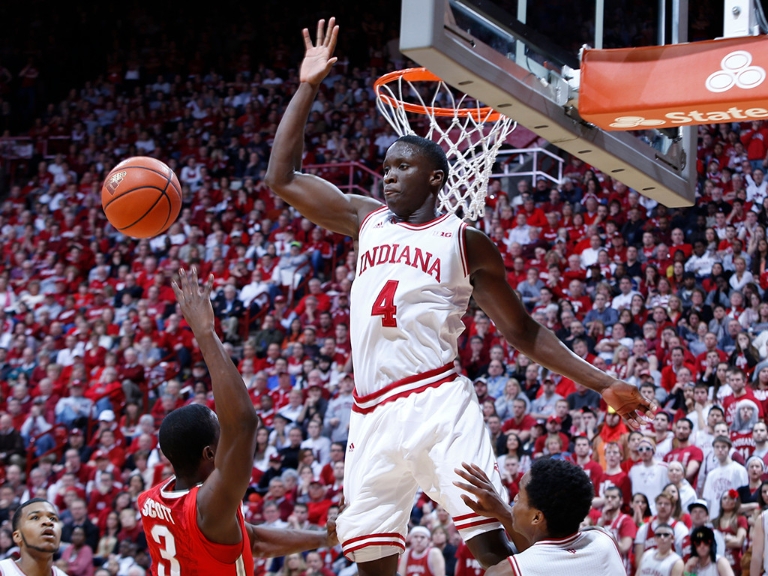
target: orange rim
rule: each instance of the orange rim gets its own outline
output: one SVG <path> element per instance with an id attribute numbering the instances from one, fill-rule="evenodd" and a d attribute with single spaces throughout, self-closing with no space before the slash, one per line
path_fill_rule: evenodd
<path id="1" fill-rule="evenodd" d="M 439 117 L 451 117 L 458 116 L 467 117 L 471 116 L 477 121 L 484 121 L 495 122 L 501 117 L 500 113 L 496 112 L 490 107 L 456 109 L 440 107 L 433 107 L 405 102 L 382 92 L 382 86 L 401 79 L 409 81 L 438 82 L 443 81 L 427 69 L 423 68 L 413 68 L 395 71 L 386 74 L 377 79 L 374 84 L 374 88 L 377 98 L 390 105 L 401 108 L 408 112 Z"/>

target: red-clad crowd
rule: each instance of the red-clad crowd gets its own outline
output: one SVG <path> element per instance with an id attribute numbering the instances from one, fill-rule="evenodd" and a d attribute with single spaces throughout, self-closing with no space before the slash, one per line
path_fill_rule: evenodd
<path id="1" fill-rule="evenodd" d="M 297 84 L 296 71 L 286 63 L 226 75 L 200 69 L 186 77 L 161 75 L 140 83 L 127 71 L 88 83 L 48 110 L 26 134 L 38 152 L 56 136 L 69 144 L 57 154 L 18 171 L 0 208 L 0 558 L 15 553 L 7 523 L 18 503 L 34 495 L 47 498 L 61 509 L 66 544 L 84 534 L 87 551 L 64 558 L 71 574 L 127 574 L 132 567 L 147 568 L 146 538 L 136 517 L 136 496 L 173 472 L 156 444 L 163 416 L 192 401 L 215 408 L 206 366 L 169 286 L 180 268 L 196 267 L 201 275 L 214 274 L 217 327 L 241 373 L 262 421 L 251 485 L 244 501 L 246 519 L 270 526 L 323 527 L 338 510 L 354 382 L 349 341 L 349 294 L 356 267 L 355 248 L 348 239 L 314 226 L 275 196 L 262 182 L 278 120 Z M 508 346 L 482 311 L 470 308 L 456 366 L 473 381 L 512 502 L 523 474 L 535 458 L 569 458 L 583 467 L 595 486 L 594 508 L 585 522 L 613 531 L 630 575 L 652 560 L 660 546 L 656 529 L 673 531 L 672 551 L 695 567 L 700 542 L 716 545 L 737 575 L 751 553 L 751 528 L 768 505 L 768 433 L 764 417 L 768 409 L 768 180 L 768 123 L 750 122 L 699 128 L 697 201 L 692 209 L 668 209 L 575 158 L 569 158 L 561 182 L 491 179 L 484 218 L 473 224 L 492 237 L 505 261 L 509 280 L 532 315 L 586 361 L 632 384 L 663 407 L 650 423 L 631 433 L 595 392 L 535 364 Z M 343 58 L 321 88 L 306 131 L 305 164 L 322 164 L 317 174 L 341 185 L 350 178 L 339 163 L 354 162 L 354 185 L 378 197 L 372 175 L 397 135 L 377 112 L 371 85 L 380 72 L 405 65 L 400 54 L 380 38 L 367 67 L 346 66 Z M 139 242 L 122 236 L 107 222 L 100 205 L 101 181 L 116 163 L 135 154 L 160 158 L 175 170 L 183 187 L 184 205 L 179 219 L 161 236 Z M 447 574 L 482 575 L 445 511 L 422 496 L 412 511 L 412 523 L 428 529 L 425 545 L 440 551 Z M 347 574 L 352 568 L 336 548 L 278 561 L 258 560 L 257 574 Z"/>

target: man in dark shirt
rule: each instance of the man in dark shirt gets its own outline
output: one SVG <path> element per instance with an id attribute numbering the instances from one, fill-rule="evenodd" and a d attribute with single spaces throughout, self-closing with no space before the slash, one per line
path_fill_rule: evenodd
<path id="1" fill-rule="evenodd" d="M 5 466 L 12 464 L 17 464 L 22 465 L 26 452 L 23 439 L 20 433 L 13 426 L 13 422 L 12 418 L 9 414 L 5 414 L 0 417 L 0 462 Z"/>
<path id="2" fill-rule="evenodd" d="M 303 437 L 301 429 L 297 427 L 293 427 L 288 433 L 289 445 L 279 450 L 279 452 L 283 459 L 283 466 L 286 468 L 290 468 L 297 469 L 299 464 L 299 456 L 301 449 L 301 442 L 303 441 Z"/>
<path id="3" fill-rule="evenodd" d="M 600 395 L 592 390 L 587 388 L 578 382 L 574 382 L 577 391 L 569 394 L 566 399 L 568 403 L 569 410 L 579 410 L 586 407 L 589 408 L 594 408 L 598 407 L 601 399 Z"/>
<path id="4" fill-rule="evenodd" d="M 100 537 L 99 530 L 90 520 L 87 516 L 87 503 L 82 499 L 79 498 L 72 501 L 68 509 L 71 515 L 71 521 L 66 523 L 62 529 L 62 534 L 61 538 L 62 542 L 71 542 L 72 532 L 77 527 L 84 528 L 86 544 L 94 551 L 97 549 Z"/>

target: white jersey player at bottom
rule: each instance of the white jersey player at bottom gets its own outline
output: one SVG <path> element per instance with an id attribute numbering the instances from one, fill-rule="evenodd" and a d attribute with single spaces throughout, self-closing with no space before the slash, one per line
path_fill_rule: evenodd
<path id="1" fill-rule="evenodd" d="M 17 565 L 13 559 L 10 558 L 0 561 L 0 576 L 27 576 Z M 51 576 L 67 576 L 65 572 L 54 566 L 52 568 Z"/>
<path id="2" fill-rule="evenodd" d="M 626 574 L 620 553 L 612 536 L 601 528 L 589 528 L 563 539 L 554 539 L 540 540 L 524 551 L 508 558 L 514 576 L 548 576 L 559 575 L 578 576 L 617 575 Z"/>

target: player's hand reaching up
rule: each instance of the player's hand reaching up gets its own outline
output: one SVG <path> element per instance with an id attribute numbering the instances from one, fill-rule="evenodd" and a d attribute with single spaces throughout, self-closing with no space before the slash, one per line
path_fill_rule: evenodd
<path id="1" fill-rule="evenodd" d="M 484 471 L 478 465 L 465 463 L 461 463 L 464 469 L 455 469 L 456 473 L 467 482 L 454 481 L 453 484 L 477 498 L 473 500 L 469 495 L 461 495 L 462 499 L 467 506 L 479 515 L 499 519 L 504 516 L 508 507 L 497 491 Z"/>
<path id="2" fill-rule="evenodd" d="M 611 406 L 624 419 L 634 431 L 640 427 L 642 417 L 652 418 L 659 407 L 655 400 L 649 401 L 644 398 L 640 393 L 637 387 L 619 380 L 615 380 L 607 389 L 603 390 L 602 395 L 607 404 Z"/>
<path id="3" fill-rule="evenodd" d="M 172 282 L 172 286 L 184 317 L 195 335 L 214 328 L 214 315 L 210 297 L 213 285 L 214 276 L 210 275 L 205 285 L 200 288 L 196 268 L 192 267 L 188 274 L 183 268 L 179 272 L 179 285 L 176 281 Z"/>
<path id="4" fill-rule="evenodd" d="M 309 31 L 305 27 L 303 34 L 306 50 L 305 57 L 301 65 L 299 76 L 301 81 L 316 86 L 326 78 L 337 58 L 333 54 L 336 44 L 339 28 L 335 23 L 335 18 L 331 17 L 326 31 L 324 19 L 318 21 L 316 44 L 313 44 Z"/>

